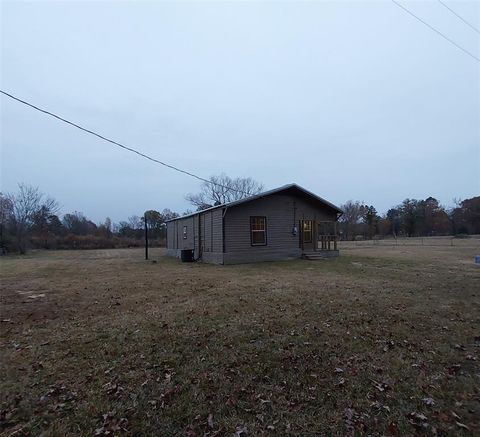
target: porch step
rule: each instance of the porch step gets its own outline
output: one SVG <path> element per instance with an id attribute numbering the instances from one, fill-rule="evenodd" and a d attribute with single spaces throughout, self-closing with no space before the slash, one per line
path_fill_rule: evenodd
<path id="1" fill-rule="evenodd" d="M 302 259 L 311 260 L 321 260 L 326 258 L 335 257 L 339 256 L 339 251 L 337 250 L 319 250 L 321 251 L 309 252 L 304 252 L 302 255 Z"/>

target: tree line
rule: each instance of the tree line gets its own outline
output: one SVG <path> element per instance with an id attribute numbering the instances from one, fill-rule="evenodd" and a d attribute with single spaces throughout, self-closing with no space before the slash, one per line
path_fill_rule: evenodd
<path id="1" fill-rule="evenodd" d="M 340 237 L 345 240 L 362 239 L 369 239 L 388 236 L 397 237 L 460 235 L 480 234 L 480 195 L 463 201 L 456 200 L 454 207 L 448 209 L 441 205 L 436 198 L 430 197 L 424 200 L 406 199 L 398 205 L 389 209 L 386 214 L 379 215 L 373 205 L 364 204 L 363 202 L 350 200 L 341 206 L 343 213 L 339 220 L 339 229 Z"/>
<path id="2" fill-rule="evenodd" d="M 95 223 L 80 212 L 67 213 L 60 217 L 59 212 L 60 208 L 57 201 L 41 192 L 39 188 L 20 183 L 17 193 L 0 193 L 0 243 L 1 253 L 16 252 L 25 253 L 28 248 L 57 249 L 83 249 L 129 247 L 136 247 L 144 244 L 144 215 L 147 220 L 149 245 L 164 245 L 166 238 L 166 222 L 180 215 L 166 208 L 161 211 L 150 210 L 140 217 L 136 215 L 114 224 L 108 216 L 103 223 Z M 233 178 L 223 174 L 216 176 L 211 176 L 208 182 L 203 182 L 199 194 L 187 194 L 185 197 L 197 211 L 243 198 L 263 191 L 263 185 L 249 177 L 245 178 Z M 193 211 L 187 210 L 182 214 L 188 214 Z"/>
<path id="3" fill-rule="evenodd" d="M 363 202 L 350 200 L 341 206 L 343 213 L 339 220 L 339 233 L 341 238 L 346 240 L 404 236 L 408 237 L 419 236 L 431 236 L 480 234 L 480 196 L 461 201 L 454 201 L 455 206 L 448 209 L 441 205 L 437 199 L 430 197 L 424 200 L 411 199 L 407 198 L 402 203 L 389 209 L 386 214 L 380 215 L 373 205 L 368 205 Z M 250 195 L 258 194 L 264 190 L 264 185 L 251 178 L 233 178 L 223 174 L 217 176 L 211 176 L 209 181 L 202 184 L 200 194 L 188 194 L 185 198 L 199 211 L 217 205 L 241 199 Z"/>
<path id="4" fill-rule="evenodd" d="M 76 211 L 59 216 L 60 207 L 57 201 L 41 192 L 38 188 L 21 183 L 16 193 L 0 193 L 0 247 L 2 253 L 13 252 L 25 253 L 28 248 L 57 249 L 80 249 L 134 247 L 143 245 L 144 221 L 143 216 L 134 215 L 125 220 L 114 224 L 108 216 L 103 223 L 94 223 L 82 213 Z M 363 202 L 351 200 L 340 206 L 344 213 L 340 216 L 338 231 L 341 238 L 346 240 L 404 236 L 409 237 L 420 236 L 480 234 L 480 195 L 463 201 L 455 201 L 455 205 L 448 209 L 441 205 L 436 198 L 430 197 L 424 200 L 406 199 L 398 205 L 389 209 L 385 214 L 380 215 L 373 205 L 368 205 Z M 212 176 L 208 182 L 203 182 L 199 194 L 189 194 L 185 197 L 197 211 L 217 205 L 237 200 L 263 191 L 263 185 L 251 178 L 231 178 L 224 174 L 217 176 Z M 145 213 L 148 225 L 149 238 L 151 245 L 164 245 L 166 237 L 166 221 L 180 216 L 168 208 L 162 211 L 150 210 Z"/>
<path id="5" fill-rule="evenodd" d="M 144 234 L 144 216 L 131 216 L 127 220 L 114 223 L 107 217 L 104 222 L 96 224 L 82 213 L 77 211 L 65 214 L 61 217 L 59 213 L 60 208 L 57 201 L 41 192 L 39 188 L 20 183 L 17 193 L 0 193 L 0 246 L 2 254 L 13 252 L 25 253 L 30 248 L 53 249 L 82 249 L 132 247 L 142 246 Z M 179 216 L 179 214 L 168 209 L 162 211 L 150 210 L 145 213 L 147 220 L 150 245 L 163 245 L 166 237 L 166 221 Z"/>

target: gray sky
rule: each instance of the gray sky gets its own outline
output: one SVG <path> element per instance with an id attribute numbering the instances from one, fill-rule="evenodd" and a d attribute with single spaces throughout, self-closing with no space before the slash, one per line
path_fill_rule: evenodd
<path id="1" fill-rule="evenodd" d="M 294 182 L 339 205 L 349 199 L 364 200 L 382 212 L 406 198 L 435 197 L 448 206 L 454 197 L 467 198 L 480 194 L 480 63 L 458 50 L 391 2 L 166 2 L 1 2 L 1 88 L 164 161 L 206 177 L 223 172 L 233 176 L 252 176 L 270 188 Z M 15 191 L 18 181 L 36 185 L 60 201 L 63 213 L 79 210 L 97 222 L 109 215 L 115 222 L 148 209 L 170 208 L 183 213 L 189 206 L 183 195 L 199 190 L 198 182 L 101 141 L 1 96 L 1 191 Z M 402 3 L 414 12 L 480 58 L 480 36 L 436 1 Z M 473 25 L 480 29 L 480 2 L 445 1 Z"/>

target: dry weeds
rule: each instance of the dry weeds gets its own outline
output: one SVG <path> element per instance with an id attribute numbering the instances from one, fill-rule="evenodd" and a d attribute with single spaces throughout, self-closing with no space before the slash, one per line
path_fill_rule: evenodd
<path id="1" fill-rule="evenodd" d="M 477 247 L 357 248 L 343 251 L 341 258 L 322 261 L 294 261 L 235 266 L 186 264 L 161 256 L 161 250 L 154 250 L 155 263 L 142 261 L 142 251 L 133 249 L 78 252 L 37 252 L 22 258 L 1 258 L 1 349 L 1 435 L 185 435 L 192 436 L 322 435 L 362 433 L 371 435 L 456 434 L 480 434 L 480 267 L 472 264 Z"/>

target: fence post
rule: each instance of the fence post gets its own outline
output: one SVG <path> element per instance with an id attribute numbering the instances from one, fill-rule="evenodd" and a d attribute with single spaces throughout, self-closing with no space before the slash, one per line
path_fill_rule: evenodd
<path id="1" fill-rule="evenodd" d="M 145 241 L 145 259 L 148 260 L 148 231 L 147 220 L 147 216 L 145 212 L 144 217 L 144 223 Z"/>

